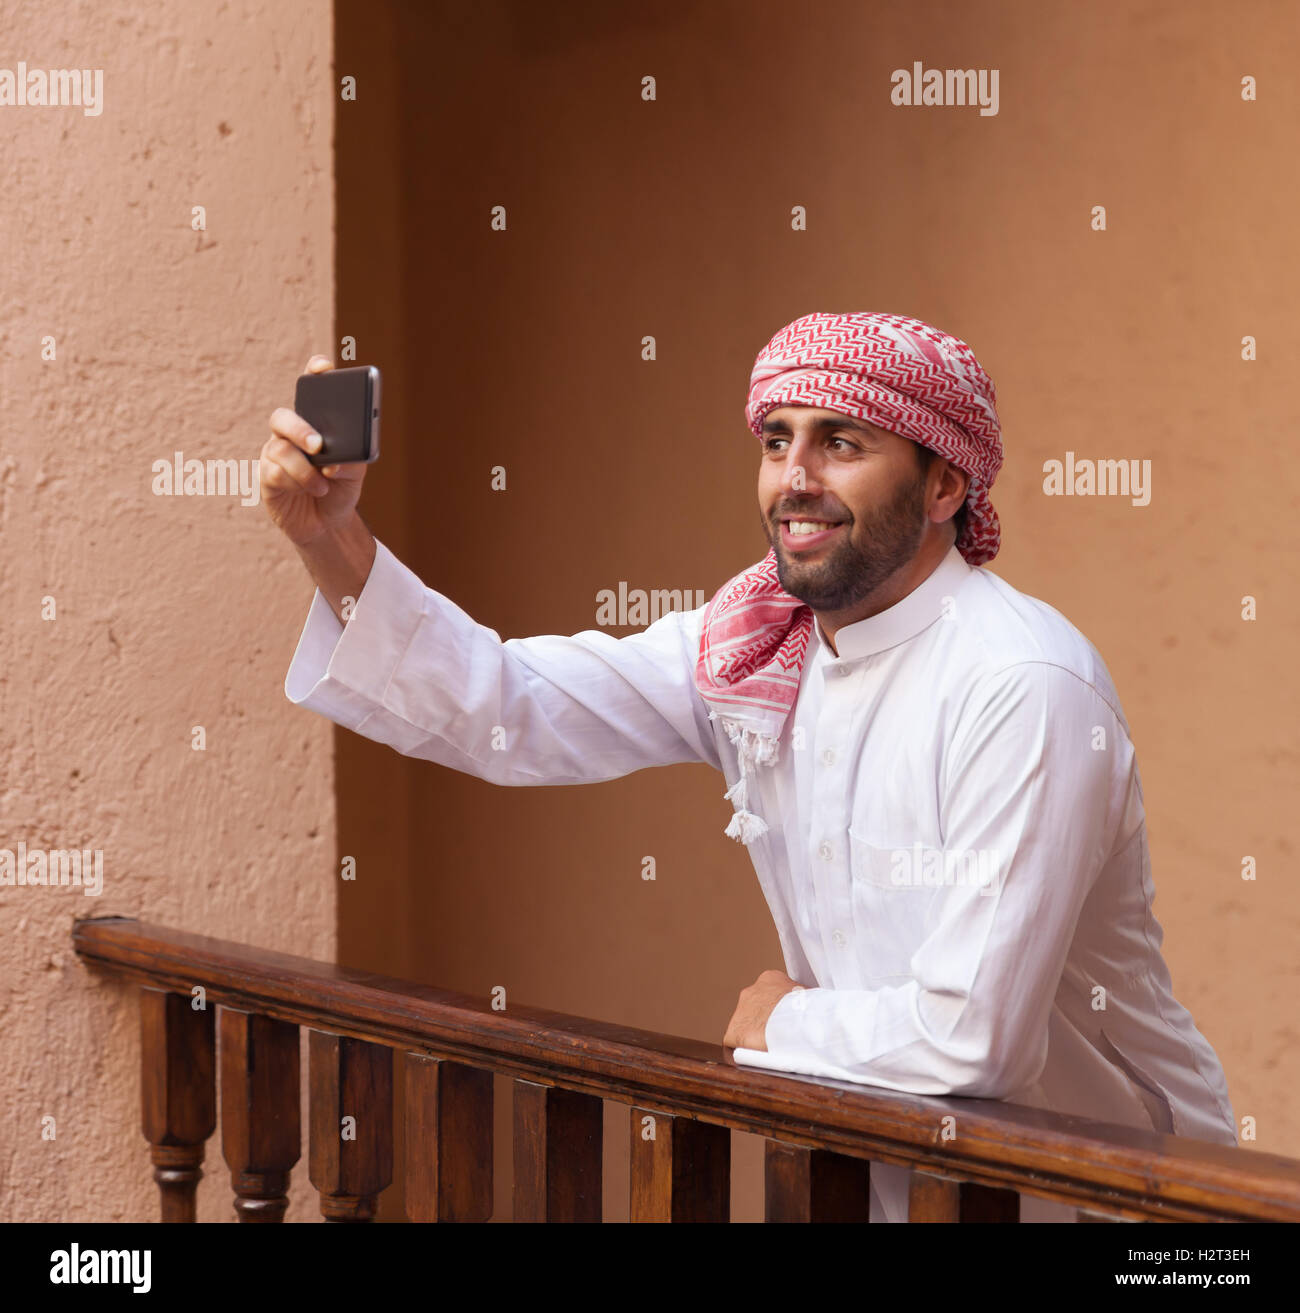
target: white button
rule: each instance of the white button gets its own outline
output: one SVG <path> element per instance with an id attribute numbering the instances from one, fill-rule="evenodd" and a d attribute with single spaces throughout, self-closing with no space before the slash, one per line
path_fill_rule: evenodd
<path id="1" fill-rule="evenodd" d="M 844 947 L 847 941 L 845 934 L 838 929 L 832 932 L 832 940 L 837 947 Z"/>
<path id="2" fill-rule="evenodd" d="M 830 843 L 824 841 L 819 845 L 818 852 L 819 856 L 824 860 L 829 861 L 833 859 L 833 849 Z"/>
<path id="3" fill-rule="evenodd" d="M 822 760 L 825 765 L 832 765 L 835 759 L 835 754 L 834 750 L 827 748 L 822 755 Z"/>

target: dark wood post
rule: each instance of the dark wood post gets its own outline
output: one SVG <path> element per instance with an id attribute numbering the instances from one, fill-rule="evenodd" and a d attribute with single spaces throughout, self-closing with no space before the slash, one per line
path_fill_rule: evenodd
<path id="1" fill-rule="evenodd" d="M 419 1053 L 407 1052 L 404 1057 L 405 1148 L 405 1211 L 411 1222 L 487 1222 L 493 1211 L 493 1072 Z"/>
<path id="2" fill-rule="evenodd" d="M 240 1222 L 281 1222 L 286 1210 L 291 1169 L 301 1156 L 300 1075 L 300 1045 L 298 1025 L 222 1006 L 220 1028 L 221 1056 L 221 1114 L 223 1153 L 231 1172 L 236 1212 Z"/>
<path id="3" fill-rule="evenodd" d="M 909 1222 L 1019 1222 L 1019 1195 L 1017 1191 L 954 1179 L 932 1173 L 912 1170 L 909 1194 Z"/>
<path id="4" fill-rule="evenodd" d="M 312 1029 L 309 1035 L 309 1179 L 320 1193 L 322 1214 L 330 1222 L 373 1221 L 379 1193 L 392 1182 L 393 1146 L 393 1073 L 392 1050 L 384 1045 Z"/>
<path id="5" fill-rule="evenodd" d="M 765 1222 L 868 1222 L 870 1210 L 870 1165 L 868 1160 L 768 1139 L 765 1150 Z"/>
<path id="6" fill-rule="evenodd" d="M 201 1176 L 205 1142 L 216 1126 L 214 1009 L 194 1010 L 189 996 L 142 985 L 141 991 L 143 1132 L 150 1144 L 155 1179 L 161 1192 L 161 1222 L 195 1222 L 195 1190 Z"/>
<path id="7" fill-rule="evenodd" d="M 730 1193 L 731 1137 L 728 1128 L 635 1105 L 631 1110 L 630 1189 L 630 1222 L 730 1222 Z"/>
<path id="8" fill-rule="evenodd" d="M 598 1097 L 517 1078 L 514 1083 L 514 1222 L 602 1222 L 602 1177 L 603 1101 Z"/>

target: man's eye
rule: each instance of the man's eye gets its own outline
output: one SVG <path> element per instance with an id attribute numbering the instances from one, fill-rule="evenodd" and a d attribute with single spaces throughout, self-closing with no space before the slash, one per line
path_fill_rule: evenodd
<path id="1" fill-rule="evenodd" d="M 763 440 L 762 451 L 767 452 L 774 450 L 779 443 L 787 442 L 788 438 L 780 437 L 768 437 Z M 850 449 L 855 449 L 855 444 L 851 438 L 843 435 L 834 435 L 827 440 L 831 443 L 840 443 Z"/>

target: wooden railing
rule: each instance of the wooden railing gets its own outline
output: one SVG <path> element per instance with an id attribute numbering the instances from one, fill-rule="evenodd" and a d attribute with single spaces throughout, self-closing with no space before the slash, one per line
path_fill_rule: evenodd
<path id="1" fill-rule="evenodd" d="M 729 1221 L 730 1130 L 766 1137 L 766 1221 L 867 1220 L 870 1161 L 909 1166 L 911 1221 L 1017 1221 L 1020 1193 L 1072 1204 L 1089 1220 L 1300 1220 L 1300 1161 L 1101 1123 L 995 1101 L 901 1095 L 853 1084 L 775 1075 L 735 1065 L 723 1047 L 520 1006 L 494 1012 L 488 1001 L 360 971 L 118 918 L 80 920 L 72 933 L 76 951 L 87 964 L 140 984 L 143 1117 L 166 1221 L 192 1221 L 205 1144 L 217 1125 L 216 1048 L 220 1043 L 222 1145 L 241 1221 L 282 1221 L 291 1171 L 300 1156 L 299 1028 L 307 1027 L 309 1054 L 309 1175 L 327 1221 L 370 1221 L 393 1172 L 393 1083 L 403 1082 L 405 1213 L 413 1221 L 483 1221 L 493 1212 L 493 1073 L 513 1076 L 515 1221 L 601 1221 L 603 1100 L 630 1105 L 630 1213 L 633 1221 Z"/>

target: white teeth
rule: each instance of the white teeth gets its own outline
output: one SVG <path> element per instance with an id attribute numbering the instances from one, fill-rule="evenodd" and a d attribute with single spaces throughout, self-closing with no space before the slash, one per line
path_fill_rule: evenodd
<path id="1" fill-rule="evenodd" d="M 820 532 L 836 526 L 827 522 L 803 521 L 789 521 L 787 527 L 791 535 L 802 535 Z"/>

